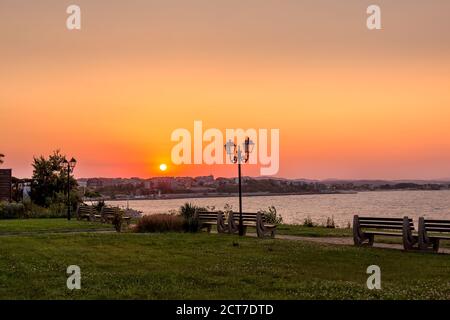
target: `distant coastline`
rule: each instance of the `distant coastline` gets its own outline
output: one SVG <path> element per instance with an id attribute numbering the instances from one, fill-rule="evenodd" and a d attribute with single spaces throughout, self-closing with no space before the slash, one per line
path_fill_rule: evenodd
<path id="1" fill-rule="evenodd" d="M 112 199 L 107 197 L 93 198 L 87 198 L 82 200 L 87 201 L 106 201 L 110 202 L 131 201 L 165 200 L 182 199 L 193 199 L 212 198 L 216 198 L 237 197 L 239 193 L 211 193 L 207 194 L 193 193 L 187 194 L 165 194 L 160 197 L 123 197 Z M 287 196 L 330 195 L 343 195 L 363 193 L 376 193 L 391 192 L 398 191 L 396 192 L 419 191 L 426 191 L 430 192 L 435 191 L 443 191 L 441 190 L 432 190 L 410 189 L 396 189 L 392 190 L 371 190 L 349 191 L 318 192 L 312 193 L 270 193 L 266 192 L 250 193 L 243 193 L 243 197 L 259 197 L 270 196 L 274 197 L 283 196 Z"/>
<path id="2" fill-rule="evenodd" d="M 141 197 L 117 198 L 113 199 L 105 198 L 83 199 L 86 201 L 93 201 L 104 200 L 109 202 L 118 201 L 124 201 L 128 200 L 132 201 L 145 200 L 162 200 L 181 199 L 204 198 L 214 198 L 237 197 L 239 193 L 211 193 L 207 194 L 195 193 L 191 193 L 189 194 L 165 194 L 160 197 Z M 250 193 L 243 193 L 243 197 L 249 197 L 272 196 L 279 196 L 302 195 L 319 195 L 342 194 L 357 194 L 357 191 L 336 191 L 332 192 L 328 192 L 306 193 L 270 193 L 266 192 Z"/>

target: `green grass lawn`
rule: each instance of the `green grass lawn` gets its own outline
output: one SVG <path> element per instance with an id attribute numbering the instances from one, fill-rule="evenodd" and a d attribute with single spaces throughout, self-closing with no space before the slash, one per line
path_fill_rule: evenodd
<path id="1" fill-rule="evenodd" d="M 282 235 L 287 235 L 309 237 L 353 237 L 352 233 L 352 229 L 346 228 L 329 228 L 318 226 L 312 227 L 308 227 L 301 225 L 288 225 L 284 224 L 277 227 L 277 234 Z M 402 244 L 402 237 L 395 237 L 375 236 L 375 242 L 393 244 Z M 446 241 L 442 240 L 440 247 L 443 248 L 450 248 L 450 241 Z M 251 233 L 252 229 L 249 229 Z"/>
<path id="2" fill-rule="evenodd" d="M 112 225 L 83 221 L 79 221 L 75 219 L 69 221 L 66 219 L 54 218 L 56 219 L 22 219 L 0 220 L 0 235 L 9 234 L 43 232 L 53 232 L 76 231 L 113 230 Z"/>
<path id="3" fill-rule="evenodd" d="M 344 228 L 329 228 L 317 226 L 318 227 L 308 227 L 301 225 L 291 225 L 283 224 L 278 226 L 277 227 L 277 234 L 290 235 L 294 236 L 317 237 L 352 237 L 352 229 Z"/>
<path id="4" fill-rule="evenodd" d="M 275 240 L 202 233 L 198 234 L 170 233 L 166 234 L 98 233 L 83 233 L 79 234 L 51 234 L 0 237 L 0 299 L 7 299 L 246 299 L 450 299 L 450 257 L 446 255 L 408 253 L 397 250 L 326 245 L 299 241 Z M 66 288 L 66 267 L 73 264 L 80 265 L 82 274 L 82 289 L 71 291 Z M 366 268 L 373 263 L 381 267 L 382 290 L 372 291 L 366 288 Z"/>

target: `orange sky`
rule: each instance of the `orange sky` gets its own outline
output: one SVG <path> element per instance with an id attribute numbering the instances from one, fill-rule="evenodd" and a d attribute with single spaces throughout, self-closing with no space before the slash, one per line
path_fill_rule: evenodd
<path id="1" fill-rule="evenodd" d="M 4 168 L 13 167 L 16 177 L 30 176 L 32 156 L 46 154 L 57 148 L 79 160 L 76 176 L 147 177 L 160 174 L 157 169 L 161 162 L 169 163 L 168 175 L 235 175 L 235 168 L 228 166 L 170 166 L 171 132 L 178 128 L 193 129 L 193 120 L 202 120 L 205 128 L 280 128 L 280 176 L 294 178 L 450 178 L 450 1 L 381 1 L 383 31 L 368 31 L 365 26 L 366 8 L 372 1 L 292 0 L 209 1 L 205 0 L 102 1 L 75 1 L 82 8 L 82 31 L 68 31 L 65 26 L 66 7 L 74 1 L 23 1 L 1 0 L 0 5 L 0 110 L 1 128 L 0 153 L 6 154 Z M 258 166 L 246 166 L 245 174 L 258 175 Z"/>

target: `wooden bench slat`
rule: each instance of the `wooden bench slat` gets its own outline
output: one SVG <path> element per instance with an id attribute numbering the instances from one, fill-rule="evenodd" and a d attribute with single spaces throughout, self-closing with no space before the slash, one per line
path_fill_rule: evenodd
<path id="1" fill-rule="evenodd" d="M 428 235 L 428 238 L 435 239 L 437 239 L 450 240 L 450 236 L 445 235 L 441 235 L 431 234 L 433 235 Z"/>
<path id="2" fill-rule="evenodd" d="M 397 225 L 367 225 L 363 223 L 361 223 L 360 226 L 362 228 L 371 229 L 369 228 L 378 229 L 387 229 L 402 230 L 403 228 L 403 226 Z"/>
<path id="3" fill-rule="evenodd" d="M 436 224 L 425 224 L 425 226 L 427 229 L 430 228 L 437 227 L 446 229 L 450 229 L 450 224 L 446 225 L 447 224 L 440 224 L 434 223 Z"/>
<path id="4" fill-rule="evenodd" d="M 428 223 L 438 223 L 449 224 L 450 222 L 450 220 L 440 220 L 428 219 L 424 219 L 425 224 Z"/>
<path id="5" fill-rule="evenodd" d="M 403 221 L 380 221 L 382 220 L 366 221 L 360 220 L 360 224 L 379 224 L 396 225 L 403 225 Z M 413 225 L 413 222 L 411 221 L 408 223 L 411 225 Z"/>
<path id="6" fill-rule="evenodd" d="M 361 221 L 361 222 L 365 220 L 372 221 L 382 220 L 389 221 L 403 221 L 403 218 L 397 218 L 379 217 L 359 217 L 359 221 Z M 412 221 L 412 219 L 410 218 L 407 219 L 410 221 Z"/>
<path id="7" fill-rule="evenodd" d="M 368 234 L 380 235 L 397 236 L 402 236 L 402 233 L 395 232 L 391 232 L 375 231 L 366 231 L 368 232 L 364 232 Z"/>
<path id="8" fill-rule="evenodd" d="M 429 232 L 450 232 L 450 228 L 433 227 L 429 228 L 431 227 L 426 227 L 426 231 Z"/>

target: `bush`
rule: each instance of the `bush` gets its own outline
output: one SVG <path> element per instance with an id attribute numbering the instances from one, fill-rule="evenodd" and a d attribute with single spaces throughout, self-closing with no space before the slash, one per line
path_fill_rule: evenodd
<path id="1" fill-rule="evenodd" d="M 194 218 L 196 213 L 199 209 L 198 207 L 190 203 L 185 203 L 184 205 L 180 207 L 180 215 L 186 220 Z"/>
<path id="2" fill-rule="evenodd" d="M 334 228 L 332 229 L 336 228 L 335 221 L 334 223 L 334 218 L 333 215 L 330 219 L 330 217 L 327 217 L 326 228 Z"/>
<path id="3" fill-rule="evenodd" d="M 303 226 L 308 227 L 314 227 L 316 226 L 315 223 L 314 224 L 310 216 L 307 216 L 304 220 Z"/>
<path id="4" fill-rule="evenodd" d="M 224 208 L 223 212 L 225 220 L 228 220 L 229 214 L 233 212 L 233 206 L 228 203 L 227 202 L 224 206 Z"/>
<path id="5" fill-rule="evenodd" d="M 106 205 L 104 200 L 101 200 L 99 201 L 93 206 L 98 213 L 99 213 L 103 210 L 101 209 L 106 206 Z"/>
<path id="6" fill-rule="evenodd" d="M 35 204 L 30 201 L 32 200 L 26 200 L 23 202 L 25 209 L 25 214 L 23 218 L 61 218 L 67 216 L 67 206 L 63 203 L 54 203 L 50 204 L 49 208 L 45 208 Z"/>
<path id="7" fill-rule="evenodd" d="M 190 203 L 185 203 L 184 205 L 180 207 L 180 214 L 181 216 L 184 220 L 184 225 L 185 231 L 190 232 L 195 232 L 199 231 L 199 225 L 197 219 L 195 219 L 196 212 L 200 211 L 204 211 L 206 209 L 194 205 Z"/>
<path id="8" fill-rule="evenodd" d="M 138 220 L 135 231 L 141 233 L 150 232 L 169 232 L 173 231 L 177 232 L 181 232 L 185 230 L 185 219 L 179 215 L 159 214 L 145 216 Z"/>
<path id="9" fill-rule="evenodd" d="M 25 218 L 26 214 L 25 213 L 25 208 L 23 204 L 21 203 L 16 203 L 0 202 L 0 219 L 14 219 Z"/>
<path id="10" fill-rule="evenodd" d="M 63 203 L 51 203 L 47 211 L 47 217 L 66 217 L 67 215 L 67 206 Z M 74 215 L 75 211 L 74 212 L 72 209 L 71 214 Z"/>
<path id="11" fill-rule="evenodd" d="M 114 227 L 117 232 L 121 232 L 122 228 L 123 220 L 123 210 L 119 209 L 118 209 L 114 215 L 112 222 L 112 223 Z"/>
<path id="12" fill-rule="evenodd" d="M 265 217 L 265 222 L 271 224 L 281 224 L 283 221 L 281 215 L 277 215 L 277 209 L 273 206 L 269 206 L 267 210 L 260 210 L 257 212 L 262 213 L 263 213 Z"/>
<path id="13" fill-rule="evenodd" d="M 42 207 L 33 203 L 29 200 L 26 200 L 21 203 L 16 203 L 0 202 L 0 219 L 16 219 L 39 218 L 59 218 L 67 216 L 67 206 L 63 203 L 51 203 L 49 207 L 47 208 Z"/>

